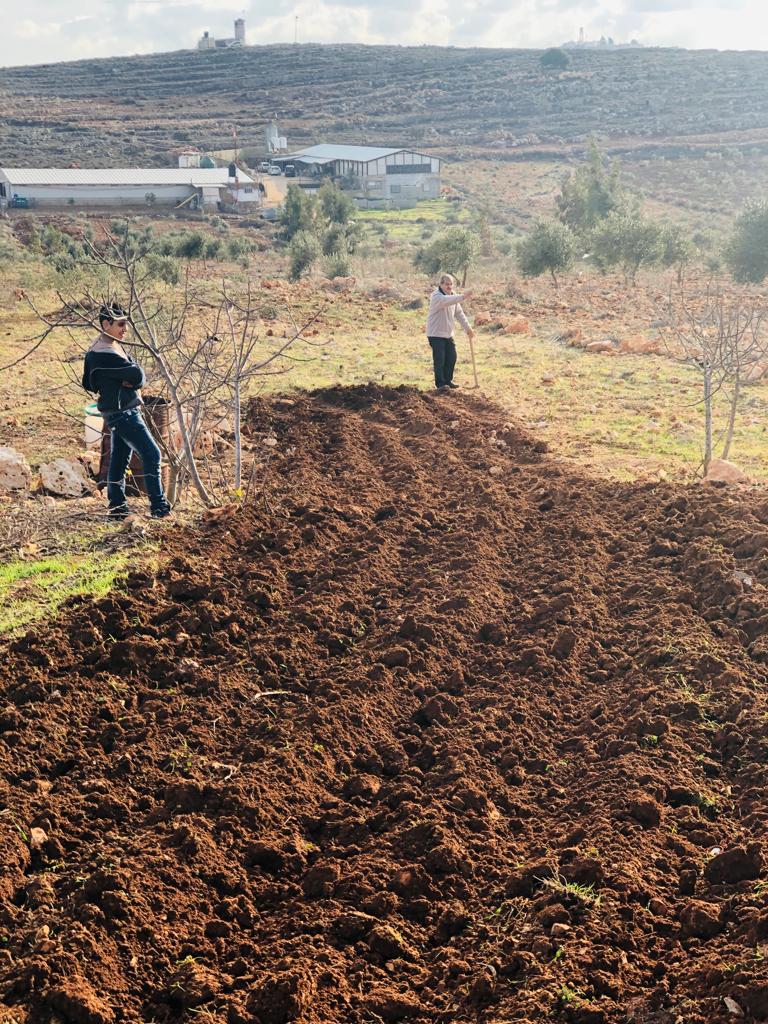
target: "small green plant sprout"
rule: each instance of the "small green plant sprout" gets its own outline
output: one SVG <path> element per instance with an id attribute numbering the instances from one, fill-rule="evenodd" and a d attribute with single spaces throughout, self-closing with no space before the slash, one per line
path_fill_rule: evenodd
<path id="1" fill-rule="evenodd" d="M 200 961 L 202 957 L 191 956 L 193 955 L 188 955 L 175 963 L 175 968 L 178 969 L 182 968 L 186 966 L 194 964 Z"/>
<path id="2" fill-rule="evenodd" d="M 720 811 L 719 796 L 701 792 L 697 794 L 698 798 L 698 806 L 700 810 L 706 817 L 711 818 L 717 817 Z"/>
<path id="3" fill-rule="evenodd" d="M 577 1004 L 583 1000 L 584 994 L 579 989 L 573 988 L 568 985 L 564 984 L 561 988 L 558 994 L 558 999 L 561 1006 Z"/>
<path id="4" fill-rule="evenodd" d="M 753 890 L 754 894 L 759 897 L 768 896 L 768 880 L 761 880 L 756 883 Z"/>
<path id="5" fill-rule="evenodd" d="M 9 818 L 12 826 L 17 832 L 24 843 L 29 843 L 29 836 L 27 832 L 23 827 L 17 816 L 12 811 L 8 810 L 2 813 L 2 817 L 6 817 Z"/>
<path id="6" fill-rule="evenodd" d="M 655 734 L 646 734 L 642 739 L 643 744 L 649 747 L 657 747 L 659 743 L 659 736 Z"/>
<path id="7" fill-rule="evenodd" d="M 539 879 L 544 886 L 562 895 L 570 896 L 586 904 L 599 907 L 602 901 L 601 895 L 595 890 L 593 885 L 583 885 L 569 881 L 558 875 L 551 878 Z"/>
<path id="8" fill-rule="evenodd" d="M 503 902 L 490 913 L 487 919 L 489 924 L 500 933 L 508 931 L 512 925 L 522 912 L 520 907 L 513 901 L 508 900 Z"/>

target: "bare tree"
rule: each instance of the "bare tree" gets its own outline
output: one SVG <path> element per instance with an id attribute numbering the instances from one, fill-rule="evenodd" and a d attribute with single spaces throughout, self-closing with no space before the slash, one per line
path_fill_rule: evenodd
<path id="1" fill-rule="evenodd" d="M 169 298 L 157 294 L 143 253 L 126 235 L 107 234 L 103 247 L 89 246 L 88 260 L 93 267 L 109 270 L 111 291 L 128 311 L 133 337 L 122 344 L 140 350 L 150 361 L 173 412 L 174 428 L 171 439 L 159 438 L 169 469 L 168 496 L 174 502 L 189 482 L 202 502 L 211 508 L 219 497 L 203 478 L 199 458 L 200 446 L 207 432 L 222 420 L 222 405 L 229 411 L 234 431 L 234 492 L 242 491 L 242 447 L 241 412 L 243 397 L 256 377 L 285 371 L 280 362 L 288 359 L 288 350 L 300 339 L 306 342 L 305 334 L 335 298 L 328 297 L 313 312 L 298 323 L 291 312 L 292 328 L 283 339 L 263 338 L 258 334 L 259 314 L 258 301 L 250 281 L 237 296 L 224 282 L 215 290 L 193 287 L 188 273 L 181 287 Z M 98 296 L 87 290 L 77 299 L 59 293 L 60 308 L 52 313 L 42 312 L 31 299 L 27 301 L 44 327 L 26 352 L 10 366 L 32 354 L 55 330 L 99 329 L 98 309 L 113 296 Z"/>
<path id="2" fill-rule="evenodd" d="M 688 291 L 684 284 L 671 288 L 662 310 L 663 318 L 671 333 L 671 341 L 667 339 L 667 350 L 673 356 L 697 367 L 701 376 L 704 417 L 704 475 L 708 472 L 713 456 L 713 399 L 722 389 L 728 396 L 728 415 L 724 431 L 721 458 L 726 459 L 730 452 L 737 418 L 739 402 L 745 384 L 765 375 L 768 346 L 765 329 L 768 312 L 763 297 L 747 291 L 727 294 L 720 284 L 710 282 L 702 292 Z"/>

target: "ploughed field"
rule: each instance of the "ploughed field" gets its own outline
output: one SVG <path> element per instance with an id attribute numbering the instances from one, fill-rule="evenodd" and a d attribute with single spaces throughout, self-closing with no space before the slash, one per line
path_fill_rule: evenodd
<path id="1" fill-rule="evenodd" d="M 250 439 L 273 453 L 266 484 L 250 508 L 213 514 L 201 533 L 175 536 L 156 574 L 134 571 L 123 594 L 74 604 L 56 621 L 6 645 L 0 706 L 0 1022 L 217 1021 L 248 1024 L 414 1021 L 712 1022 L 768 1019 L 768 885 L 763 849 L 766 819 L 768 502 L 718 489 L 604 482 L 565 468 L 482 398 L 365 386 L 259 402 L 250 408 Z"/>

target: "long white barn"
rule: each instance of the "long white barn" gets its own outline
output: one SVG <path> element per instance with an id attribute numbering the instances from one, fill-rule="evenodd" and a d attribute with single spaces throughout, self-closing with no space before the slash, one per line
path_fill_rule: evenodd
<path id="1" fill-rule="evenodd" d="M 161 205 L 215 206 L 221 201 L 233 204 L 259 202 L 262 195 L 250 176 L 239 170 L 235 179 L 231 178 L 227 167 L 213 168 L 80 169 L 76 168 L 56 169 L 0 167 L 0 205 L 52 207 L 68 205 L 78 207 L 103 206 L 107 207 Z"/>
<path id="2" fill-rule="evenodd" d="M 411 205 L 418 200 L 439 198 L 441 162 L 438 158 L 406 149 L 379 147 L 320 144 L 274 160 L 280 164 L 293 163 L 300 173 L 326 174 L 338 178 L 353 179 L 357 194 L 370 205 L 385 205 L 398 206 Z"/>

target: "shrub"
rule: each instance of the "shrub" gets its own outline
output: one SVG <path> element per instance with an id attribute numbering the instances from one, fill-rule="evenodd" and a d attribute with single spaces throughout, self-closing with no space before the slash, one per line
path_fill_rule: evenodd
<path id="1" fill-rule="evenodd" d="M 692 241 L 680 225 L 668 225 L 661 229 L 661 262 L 664 267 L 677 267 L 678 280 L 681 280 L 684 267 L 690 262 L 694 255 L 695 249 Z"/>
<path id="2" fill-rule="evenodd" d="M 542 68 L 546 70 L 564 70 L 570 65 L 570 59 L 567 53 L 562 49 L 553 47 L 546 50 L 542 55 L 539 62 Z"/>
<path id="3" fill-rule="evenodd" d="M 621 266 L 629 283 L 634 284 L 639 267 L 655 265 L 660 261 L 663 252 L 662 229 L 657 223 L 646 218 L 636 210 L 624 210 L 611 213 L 593 232 L 591 238 L 592 255 L 598 266 L 604 269 L 616 266 Z"/>
<path id="4" fill-rule="evenodd" d="M 754 201 L 749 203 L 736 219 L 733 229 L 724 249 L 724 258 L 733 278 L 738 282 L 761 283 L 768 275 L 768 201 Z"/>
<path id="5" fill-rule="evenodd" d="M 348 277 L 350 274 L 350 268 L 349 257 L 346 252 L 335 251 L 326 256 L 323 265 L 325 276 L 329 278 L 342 277 Z"/>
<path id="6" fill-rule="evenodd" d="M 327 220 L 332 224 L 346 224 L 355 219 L 357 208 L 354 200 L 346 194 L 332 181 L 328 178 L 318 191 L 318 200 L 323 213 Z"/>
<path id="7" fill-rule="evenodd" d="M 223 246 L 220 239 L 210 239 L 206 241 L 204 257 L 205 259 L 216 260 L 221 258 L 223 253 Z"/>
<path id="8" fill-rule="evenodd" d="M 187 259 L 199 259 L 203 258 L 206 248 L 206 237 L 199 231 L 192 231 L 182 235 L 177 242 L 176 247 L 175 254 L 180 257 Z"/>
<path id="9" fill-rule="evenodd" d="M 524 277 L 537 277 L 549 271 L 556 288 L 558 284 L 557 274 L 566 271 L 572 264 L 575 251 L 575 240 L 571 231 L 566 225 L 556 221 L 538 220 L 527 236 L 517 243 L 517 258 L 519 267 Z"/>
<path id="10" fill-rule="evenodd" d="M 579 167 L 563 181 L 560 194 L 555 198 L 559 219 L 578 235 L 584 236 L 611 213 L 627 203 L 627 198 L 620 181 L 618 165 L 615 161 L 607 171 L 602 156 L 593 140 L 590 145 L 587 163 Z"/>
<path id="11" fill-rule="evenodd" d="M 235 237 L 230 239 L 227 244 L 227 249 L 229 257 L 234 260 L 247 255 L 251 249 L 250 243 L 244 239 Z"/>
<path id="12" fill-rule="evenodd" d="M 281 210 L 279 221 L 283 225 L 282 237 L 290 241 L 298 232 L 312 232 L 315 228 L 318 211 L 318 204 L 317 199 L 295 185 L 289 185 Z"/>
<path id="13" fill-rule="evenodd" d="M 146 258 L 145 265 L 146 271 L 150 276 L 167 284 L 172 285 L 178 284 L 181 276 L 180 267 L 177 259 L 170 255 L 162 255 L 158 253 L 150 253 Z"/>
<path id="14" fill-rule="evenodd" d="M 320 244 L 315 234 L 310 231 L 299 231 L 292 238 L 289 249 L 290 253 L 290 267 L 289 272 L 290 280 L 296 281 L 315 263 L 320 254 Z"/>

